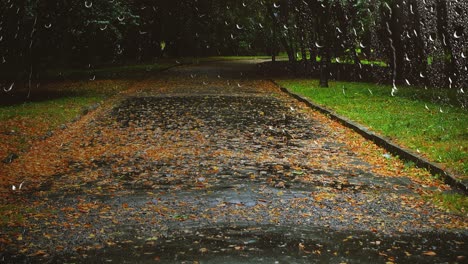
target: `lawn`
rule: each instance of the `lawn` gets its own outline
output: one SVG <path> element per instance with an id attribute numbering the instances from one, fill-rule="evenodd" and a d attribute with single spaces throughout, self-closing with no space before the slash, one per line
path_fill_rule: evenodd
<path id="1" fill-rule="evenodd" d="M 365 83 L 349 82 L 330 82 L 330 88 L 319 88 L 319 80 L 301 79 L 283 79 L 277 80 L 280 85 L 288 88 L 292 91 L 305 96 L 319 104 L 335 111 L 339 114 L 364 125 L 376 132 L 388 137 L 397 143 L 413 150 L 433 161 L 441 163 L 456 173 L 458 177 L 466 180 L 468 172 L 467 150 L 468 146 L 468 136 L 467 131 L 468 111 L 456 105 L 457 98 L 453 95 L 448 95 L 439 90 L 431 91 L 415 88 L 401 87 L 395 96 L 391 95 L 392 86 Z M 447 100 L 440 100 L 444 95 Z"/>
<path id="2" fill-rule="evenodd" d="M 2 147 L 0 150 L 0 160 L 5 159 L 8 155 L 13 154 L 17 155 L 28 150 L 34 141 L 44 138 L 63 125 L 77 118 L 91 106 L 101 102 L 107 98 L 129 87 L 131 82 L 127 80 L 106 80 L 84 81 L 65 81 L 48 83 L 32 91 L 30 99 L 26 101 L 17 100 L 0 106 L 0 144 Z"/>

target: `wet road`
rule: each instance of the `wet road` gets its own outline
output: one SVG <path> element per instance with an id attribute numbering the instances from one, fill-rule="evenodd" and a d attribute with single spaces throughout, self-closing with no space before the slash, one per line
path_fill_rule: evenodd
<path id="1" fill-rule="evenodd" d="M 24 195 L 24 200 L 37 205 L 37 211 L 28 216 L 29 227 L 10 227 L 1 234 L 6 250 L 0 257 L 0 262 L 62 262 L 175 263 L 320 263 L 453 263 L 466 261 L 467 239 L 466 217 L 454 215 L 440 210 L 423 199 L 422 195 L 446 186 L 439 183 L 431 185 L 420 178 L 428 177 L 427 172 L 405 166 L 397 159 L 383 155 L 383 151 L 360 137 L 284 95 L 272 83 L 253 77 L 253 63 L 240 62 L 234 63 L 218 62 L 176 68 L 136 85 L 109 107 L 104 107 L 69 131 L 65 140 L 59 137 L 50 139 L 63 161 L 58 173 L 42 176 L 50 179 Z"/>

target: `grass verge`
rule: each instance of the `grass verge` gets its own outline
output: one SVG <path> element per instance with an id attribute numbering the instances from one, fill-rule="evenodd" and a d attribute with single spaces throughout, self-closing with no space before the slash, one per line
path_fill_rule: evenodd
<path id="1" fill-rule="evenodd" d="M 49 83 L 40 88 L 33 91 L 28 101 L 20 101 L 5 105 L 0 105 L 0 146 L 0 162 L 12 154 L 17 155 L 28 150 L 33 142 L 51 133 L 62 125 L 69 122 L 78 116 L 89 106 L 100 102 L 108 97 L 128 88 L 131 82 L 126 80 L 100 80 L 98 81 L 86 81 L 72 82 L 68 81 Z"/>
<path id="2" fill-rule="evenodd" d="M 400 89 L 396 96 L 391 95 L 392 86 L 364 83 L 342 82 L 330 82 L 330 88 L 319 88 L 318 80 L 298 79 L 283 79 L 277 80 L 280 85 L 288 88 L 292 91 L 307 97 L 317 103 L 333 110 L 339 114 L 364 125 L 381 134 L 390 138 L 397 143 L 411 149 L 425 156 L 430 160 L 442 163 L 455 172 L 460 179 L 467 180 L 468 168 L 467 154 L 468 142 L 468 137 L 466 124 L 468 120 L 468 112 L 461 108 L 442 103 L 435 103 L 433 99 L 435 95 L 422 89 L 410 88 Z"/>

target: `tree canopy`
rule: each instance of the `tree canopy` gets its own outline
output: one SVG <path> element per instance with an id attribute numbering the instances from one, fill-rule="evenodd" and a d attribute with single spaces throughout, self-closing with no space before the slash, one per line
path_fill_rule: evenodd
<path id="1" fill-rule="evenodd" d="M 424 1 L 410 0 L 252 0 L 248 1 L 186 0 L 177 1 L 165 0 L 107 0 L 97 1 L 7 0 L 0 3 L 0 70 L 5 76 L 1 78 L 4 89 L 17 79 L 27 79 L 36 78 L 42 69 L 53 66 L 68 67 L 92 67 L 102 64 L 132 61 L 149 61 L 166 56 L 170 57 L 220 55 L 276 55 L 280 52 L 286 52 L 290 61 L 302 60 L 316 63 L 318 57 L 327 57 L 338 62 L 360 65 L 365 62 L 378 65 L 387 65 L 392 68 L 395 81 L 458 88 L 461 94 L 467 83 L 468 1 L 428 0 Z"/>

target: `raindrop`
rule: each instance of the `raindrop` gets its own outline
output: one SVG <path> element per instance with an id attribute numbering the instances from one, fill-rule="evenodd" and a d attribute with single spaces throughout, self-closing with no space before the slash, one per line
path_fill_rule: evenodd
<path id="1" fill-rule="evenodd" d="M 273 5 L 275 8 L 279 8 L 281 6 L 279 4 L 273 3 Z"/>
<path id="2" fill-rule="evenodd" d="M 411 85 L 408 79 L 405 79 L 406 84 L 409 86 Z"/>
<path id="3" fill-rule="evenodd" d="M 432 35 L 429 35 L 429 40 L 432 42 L 434 42 L 434 39 Z"/>
<path id="4" fill-rule="evenodd" d="M 425 104 L 425 108 L 426 110 L 430 110 L 428 106 L 426 105 L 428 104 Z"/>
<path id="5" fill-rule="evenodd" d="M 242 86 L 239 82 L 237 85 L 239 88 L 242 87 Z"/>
<path id="6" fill-rule="evenodd" d="M 398 89 L 394 83 L 392 89 L 391 94 L 392 96 L 396 96 L 395 95 L 398 91 Z"/>
<path id="7" fill-rule="evenodd" d="M 259 27 L 263 29 L 264 27 L 261 23 L 257 24 L 259 25 Z"/>
<path id="8" fill-rule="evenodd" d="M 287 30 L 288 30 L 288 27 L 285 25 L 283 25 L 283 28 Z"/>
<path id="9" fill-rule="evenodd" d="M 49 24 L 45 24 L 44 27 L 47 29 L 51 28 L 52 24 L 50 22 Z"/>
<path id="10" fill-rule="evenodd" d="M 316 42 L 315 42 L 315 46 L 318 48 L 322 48 L 324 47 L 318 44 L 320 43 Z"/>
<path id="11" fill-rule="evenodd" d="M 461 38 L 461 35 L 457 35 L 459 34 L 455 31 L 453 35 L 454 38 L 457 39 Z"/>
<path id="12" fill-rule="evenodd" d="M 121 22 L 124 21 L 125 17 L 124 16 L 120 16 L 116 18 Z"/>
<path id="13" fill-rule="evenodd" d="M 464 54 L 462 51 L 461 56 L 463 59 L 467 58 L 465 54 Z"/>
<path id="14" fill-rule="evenodd" d="M 100 27 L 101 32 L 102 31 L 106 30 L 108 25 L 107 24 L 103 26 L 105 27 Z"/>
<path id="15" fill-rule="evenodd" d="M 15 83 L 13 82 L 9 87 L 8 89 L 4 88 L 5 93 L 6 92 L 10 92 L 13 88 Z"/>
<path id="16" fill-rule="evenodd" d="M 139 33 L 141 35 L 147 34 L 147 32 L 143 31 L 140 30 Z"/>
<path id="17" fill-rule="evenodd" d="M 234 40 L 235 38 L 233 34 L 229 35 L 232 37 L 230 38 Z"/>
<path id="18" fill-rule="evenodd" d="M 91 8 L 93 4 L 91 1 L 85 1 L 85 3 L 84 3 L 86 8 Z"/>
<path id="19" fill-rule="evenodd" d="M 246 7 L 247 5 L 246 6 L 245 2 L 242 3 L 243 7 Z"/>
<path id="20" fill-rule="evenodd" d="M 441 109 L 443 108 L 439 108 L 439 112 L 442 113 L 443 113 L 445 112 Z"/>
<path id="21" fill-rule="evenodd" d="M 6 63 L 5 57 L 3 55 L 2 58 L 2 63 Z"/>
<path id="22" fill-rule="evenodd" d="M 357 36 L 357 32 L 355 28 L 353 28 L 353 32 L 355 36 Z"/>
<path id="23" fill-rule="evenodd" d="M 95 74 L 91 79 L 88 80 L 93 81 L 97 78 L 96 77 Z"/>
<path id="24" fill-rule="evenodd" d="M 410 12 L 413 16 L 414 15 L 413 6 L 414 5 L 410 4 Z"/>
<path id="25" fill-rule="evenodd" d="M 369 94 L 370 93 L 372 96 L 373 94 L 372 89 L 371 91 L 368 87 Z"/>
<path id="26" fill-rule="evenodd" d="M 463 88 L 460 88 L 459 92 L 463 94 L 464 94 L 464 92 Z"/>
<path id="27" fill-rule="evenodd" d="M 337 63 L 341 63 L 340 59 L 339 58 L 335 58 L 335 59 Z"/>
<path id="28" fill-rule="evenodd" d="M 404 59 L 405 61 L 410 62 L 411 61 L 406 53 L 405 52 Z"/>
<path id="29" fill-rule="evenodd" d="M 359 45 L 363 50 L 366 46 L 361 43 L 363 42 L 360 42 Z"/>
<path id="30" fill-rule="evenodd" d="M 236 24 L 236 28 L 240 30 L 244 28 L 238 24 Z"/>
<path id="31" fill-rule="evenodd" d="M 336 27 L 336 29 L 341 35 L 342 32 L 340 28 L 338 27 Z"/>
<path id="32" fill-rule="evenodd" d="M 421 78 L 425 78 L 425 77 L 421 71 L 419 75 Z"/>

